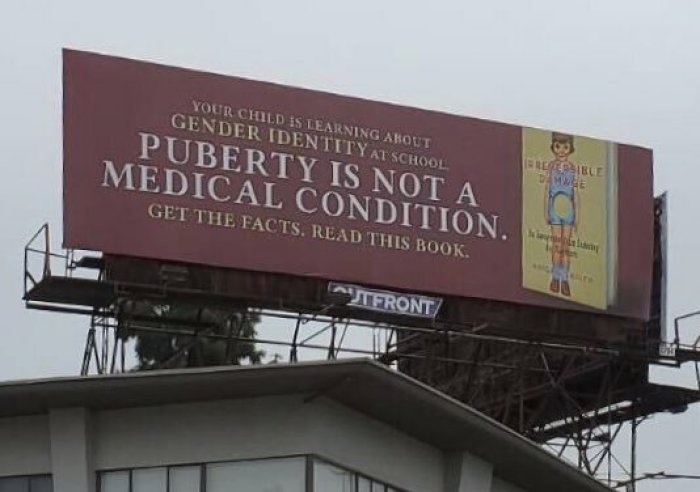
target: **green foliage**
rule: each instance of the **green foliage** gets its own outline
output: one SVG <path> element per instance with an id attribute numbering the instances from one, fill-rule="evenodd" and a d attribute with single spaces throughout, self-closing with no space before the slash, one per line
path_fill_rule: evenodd
<path id="1" fill-rule="evenodd" d="M 260 320 L 259 314 L 248 309 L 227 309 L 177 304 L 157 304 L 141 301 L 129 301 L 123 305 L 120 314 L 121 324 L 136 338 L 137 370 L 194 367 L 248 363 L 256 364 L 261 362 L 264 352 L 256 349 L 254 340 L 256 336 L 255 326 Z"/>

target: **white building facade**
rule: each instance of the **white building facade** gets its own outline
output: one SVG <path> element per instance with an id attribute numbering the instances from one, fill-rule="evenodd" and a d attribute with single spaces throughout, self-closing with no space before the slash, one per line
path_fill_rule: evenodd
<path id="1" fill-rule="evenodd" d="M 481 414 L 409 378 L 369 360 L 348 360 L 333 362 L 164 371 L 81 378 L 68 378 L 0 384 L 0 492 L 443 492 L 490 492 L 607 491 L 611 490 Z"/>

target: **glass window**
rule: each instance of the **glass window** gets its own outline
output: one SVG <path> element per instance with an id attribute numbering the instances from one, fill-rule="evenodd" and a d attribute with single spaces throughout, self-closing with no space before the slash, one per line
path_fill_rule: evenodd
<path id="1" fill-rule="evenodd" d="M 35 476 L 13 477 L 0 478 L 0 492 L 52 492 L 53 488 L 52 479 L 51 475 L 39 475 Z"/>
<path id="2" fill-rule="evenodd" d="M 261 460 L 211 464 L 206 466 L 206 492 L 305 492 L 305 458 L 289 458 L 287 459 L 267 459 Z"/>
<path id="3" fill-rule="evenodd" d="M 129 471 L 118 471 L 114 472 L 105 472 L 101 474 L 100 487 L 100 492 L 130 492 L 129 488 L 130 482 L 129 475 Z"/>
<path id="4" fill-rule="evenodd" d="M 169 469 L 169 492 L 201 492 L 201 466 L 188 466 L 186 467 L 173 467 Z"/>
<path id="5" fill-rule="evenodd" d="M 12 477 L 10 478 L 0 478 L 0 492 L 29 492 L 29 481 L 28 477 Z"/>
<path id="6" fill-rule="evenodd" d="M 132 483 L 132 487 L 131 492 L 167 492 L 166 468 L 151 468 L 137 469 L 133 470 L 131 479 Z"/>
<path id="7" fill-rule="evenodd" d="M 351 472 L 322 461 L 314 460 L 314 491 L 335 492 L 355 492 L 355 474 Z"/>
<path id="8" fill-rule="evenodd" d="M 215 463 L 197 465 L 175 466 L 101 472 L 98 477 L 101 492 L 306 492 L 307 461 L 312 464 L 312 491 L 317 492 L 402 492 L 396 488 L 317 458 L 294 457 Z M 9 479 L 0 479 L 0 492 L 52 492 L 50 477 L 37 477 L 37 481 L 32 481 L 32 489 L 28 489 L 29 479 L 25 477 Z"/>
<path id="9" fill-rule="evenodd" d="M 358 477 L 358 492 L 371 492 L 371 481 L 368 479 L 364 477 Z"/>
<path id="10" fill-rule="evenodd" d="M 30 477 L 30 492 L 53 492 L 52 476 L 38 476 L 36 477 Z"/>

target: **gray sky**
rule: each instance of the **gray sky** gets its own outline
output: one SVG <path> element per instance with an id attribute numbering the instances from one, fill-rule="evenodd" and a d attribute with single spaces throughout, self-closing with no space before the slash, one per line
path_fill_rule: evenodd
<path id="1" fill-rule="evenodd" d="M 65 1 L 4 2 L 0 16 L 0 139 L 4 177 L 0 184 L 0 312 L 0 380 L 77 374 L 88 319 L 25 310 L 21 301 L 22 253 L 25 242 L 44 221 L 52 225 L 56 247 L 61 243 L 61 47 L 68 47 L 269 81 L 507 122 L 560 130 L 654 148 L 656 190 L 670 192 L 670 286 L 668 310 L 671 318 L 700 308 L 697 285 L 700 273 L 697 190 L 700 171 L 694 161 L 700 132 L 700 28 L 700 2 L 680 0 L 540 1 L 396 1 L 356 0 L 351 2 L 317 1 L 126 2 Z M 682 415 L 661 415 L 641 427 L 639 470 L 700 474 L 700 463 L 695 444 L 700 437 L 700 405 Z M 657 481 L 640 485 L 640 491 L 686 491 L 699 486 L 690 482 Z M 695 380 L 688 366 L 684 371 L 654 371 L 655 379 L 689 385 Z M 688 339 L 700 333 L 700 319 L 682 325 Z"/>

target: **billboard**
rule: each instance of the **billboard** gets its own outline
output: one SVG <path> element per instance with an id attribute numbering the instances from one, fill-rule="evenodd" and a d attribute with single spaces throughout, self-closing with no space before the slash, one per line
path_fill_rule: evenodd
<path id="1" fill-rule="evenodd" d="M 479 298 L 648 319 L 651 292 L 653 241 L 652 159 L 651 150 L 588 138 L 248 80 L 75 51 L 64 50 L 64 246 L 119 255 L 170 260 L 264 272 L 280 273 L 432 294 Z"/>

